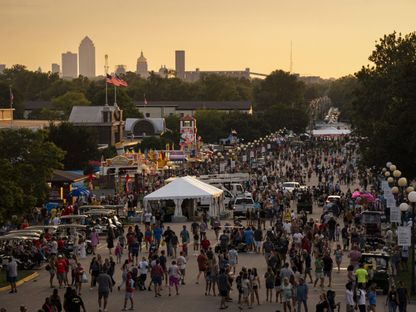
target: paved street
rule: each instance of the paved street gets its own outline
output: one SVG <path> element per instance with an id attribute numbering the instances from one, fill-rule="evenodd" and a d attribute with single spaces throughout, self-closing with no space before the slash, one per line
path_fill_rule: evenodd
<path id="1" fill-rule="evenodd" d="M 200 284 L 196 285 L 196 276 L 198 272 L 196 258 L 197 254 L 192 252 L 192 244 L 189 248 L 189 256 L 187 268 L 186 285 L 180 287 L 180 296 L 168 297 L 167 288 L 164 289 L 160 298 L 155 298 L 153 292 L 145 291 L 136 291 L 134 297 L 136 310 L 151 311 L 211 311 L 219 309 L 220 297 L 205 296 L 205 283 L 203 278 L 200 279 Z M 39 271 L 40 274 L 38 278 L 19 287 L 17 294 L 0 293 L 0 306 L 7 308 L 7 311 L 16 311 L 21 304 L 26 305 L 30 311 L 37 311 L 42 305 L 46 297 L 51 295 L 52 291 L 48 286 L 49 273 L 44 269 Z M 263 255 L 252 253 L 239 254 L 239 265 L 237 270 L 242 266 L 257 268 L 261 279 L 260 297 L 261 305 L 255 306 L 253 310 L 260 311 L 270 311 L 283 310 L 280 304 L 272 303 L 265 303 L 266 293 L 263 276 L 266 270 L 266 265 Z M 348 258 L 344 254 L 341 273 L 337 273 L 334 268 L 332 289 L 336 292 L 336 301 L 341 303 L 341 311 L 345 311 L 344 296 L 346 277 L 346 268 L 348 264 Z M 82 296 L 88 311 L 98 311 L 97 296 L 97 289 L 90 289 L 85 283 Z M 110 294 L 108 311 L 121 311 L 125 293 L 116 289 Z M 309 310 L 315 311 L 315 306 L 318 302 L 321 290 L 310 285 Z M 231 294 L 233 302 L 229 304 L 228 310 L 238 310 L 237 299 L 238 293 L 235 287 Z M 108 256 L 108 252 L 104 243 L 99 246 L 98 252 L 104 257 Z M 115 280 L 118 284 L 121 279 L 120 265 L 116 266 Z M 314 206 L 312 217 L 319 218 L 321 207 Z M 176 233 L 180 232 L 182 224 L 169 224 Z M 84 268 L 88 269 L 91 256 L 81 262 Z M 209 241 L 214 242 L 214 233 L 211 229 L 208 233 Z M 384 297 L 378 295 L 378 307 L 385 301 Z M 63 297 L 64 289 L 60 289 L 59 294 Z M 309 185 L 316 182 L 315 176 Z M 189 229 L 191 223 L 186 223 Z"/>

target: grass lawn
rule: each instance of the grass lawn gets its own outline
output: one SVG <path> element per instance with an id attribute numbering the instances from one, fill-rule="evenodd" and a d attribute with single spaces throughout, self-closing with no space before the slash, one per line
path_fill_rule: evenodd
<path id="1" fill-rule="evenodd" d="M 10 285 L 9 284 L 6 279 L 6 272 L 3 270 L 1 270 L 0 273 L 0 288 L 6 286 Z M 26 270 L 28 271 L 19 270 L 18 273 L 18 279 L 16 280 L 19 280 L 28 276 L 34 272 L 33 270 Z"/>

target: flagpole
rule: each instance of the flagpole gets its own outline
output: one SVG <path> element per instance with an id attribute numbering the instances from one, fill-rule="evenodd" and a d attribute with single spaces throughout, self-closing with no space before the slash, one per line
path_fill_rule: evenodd
<path id="1" fill-rule="evenodd" d="M 114 106 L 117 106 L 117 88 L 114 84 L 115 97 L 114 95 Z"/>
<path id="2" fill-rule="evenodd" d="M 12 85 L 9 85 L 10 101 L 10 128 L 13 128 L 13 108 L 14 96 L 12 92 Z"/>
<path id="3" fill-rule="evenodd" d="M 106 53 L 105 58 L 105 67 L 104 65 L 106 78 L 105 83 L 105 105 L 108 105 L 108 88 L 107 83 L 108 67 L 108 56 Z"/>

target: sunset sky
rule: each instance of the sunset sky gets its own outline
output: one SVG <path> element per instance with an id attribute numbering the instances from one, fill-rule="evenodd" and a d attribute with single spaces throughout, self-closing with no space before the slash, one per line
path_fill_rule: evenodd
<path id="1" fill-rule="evenodd" d="M 110 70 L 117 64 L 126 64 L 128 70 L 135 70 L 136 61 L 142 49 L 148 60 L 149 68 L 157 71 L 162 64 L 174 69 L 174 50 L 181 49 L 186 50 L 186 70 L 194 70 L 197 66 L 202 70 L 242 70 L 248 67 L 254 72 L 267 74 L 276 69 L 289 70 L 290 58 L 290 41 L 293 41 L 293 71 L 302 75 L 319 75 L 323 77 L 337 77 L 356 72 L 367 60 L 377 39 L 394 31 L 408 33 L 416 30 L 416 0 L 204 0 L 0 0 L 0 65 L 25 64 L 30 70 L 40 67 L 45 71 L 50 70 L 51 62 L 61 63 L 61 53 L 67 51 L 77 52 L 80 41 L 86 34 L 92 39 L 96 46 L 97 74 L 103 74 L 104 54 L 109 54 Z"/>

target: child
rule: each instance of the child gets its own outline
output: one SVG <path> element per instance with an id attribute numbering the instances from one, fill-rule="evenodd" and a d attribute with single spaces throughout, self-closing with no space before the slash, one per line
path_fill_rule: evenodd
<path id="1" fill-rule="evenodd" d="M 123 249 L 120 243 L 121 242 L 119 242 L 116 247 L 115 249 L 115 253 L 117 260 L 117 264 L 121 263 L 122 253 L 123 255 Z"/>
<path id="2" fill-rule="evenodd" d="M 182 246 L 182 250 L 184 257 L 187 257 L 188 255 L 188 248 L 187 243 L 183 243 Z"/>
<path id="3" fill-rule="evenodd" d="M 196 231 L 194 234 L 193 239 L 194 237 L 194 251 L 198 251 L 199 249 L 199 244 L 200 240 L 198 232 Z"/>
<path id="4" fill-rule="evenodd" d="M 376 295 L 376 288 L 374 284 L 372 284 L 368 293 L 369 311 L 370 312 L 376 312 L 376 300 L 377 302 Z"/>

